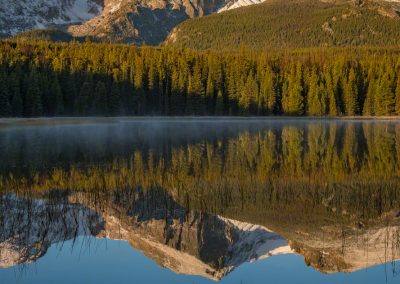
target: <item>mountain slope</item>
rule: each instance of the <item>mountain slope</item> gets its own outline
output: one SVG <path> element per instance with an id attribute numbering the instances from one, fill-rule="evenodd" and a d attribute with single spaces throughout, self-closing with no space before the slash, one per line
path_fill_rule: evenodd
<path id="1" fill-rule="evenodd" d="M 303 0 L 269 0 L 264 3 L 192 20 L 186 21 L 175 28 L 168 37 L 166 44 L 182 46 L 198 49 L 227 49 L 242 46 L 254 48 L 291 48 L 321 46 L 358 46 L 362 45 L 377 46 L 398 46 L 400 42 L 400 27 L 399 2 L 371 1 L 333 1 Z"/>
<path id="2" fill-rule="evenodd" d="M 36 0 L 32 1 L 26 0 L 21 1 L 13 0 L 0 0 L 0 28 L 0 36 L 6 37 L 34 29 L 41 29 L 40 36 L 45 34 L 44 28 L 58 28 L 69 31 L 72 36 L 77 37 L 91 36 L 103 41 L 156 45 L 165 40 L 171 30 L 178 24 L 188 19 L 202 16 L 259 2 L 264 0 L 143 0 Z M 45 35 L 47 39 L 52 35 Z M 22 35 L 25 39 L 27 34 Z M 38 33 L 32 35 L 37 37 Z M 28 33 L 28 37 L 33 36 Z"/>
<path id="3" fill-rule="evenodd" d="M 10 36 L 22 31 L 31 30 L 29 29 L 50 27 L 56 25 L 66 25 L 86 21 L 101 13 L 102 9 L 102 0 L 18 0 L 0 0 L 0 36 Z"/>
<path id="4" fill-rule="evenodd" d="M 178 24 L 188 19 L 198 17 L 216 12 L 224 7 L 231 4 L 232 0 L 207 0 L 203 1 L 197 0 L 183 0 L 179 1 L 171 0 L 140 0 L 136 1 L 126 0 L 109 0 L 105 2 L 104 11 L 98 16 L 82 24 L 69 27 L 68 31 L 75 36 L 92 36 L 104 41 L 120 42 L 140 44 L 145 44 L 156 45 L 165 40 L 171 30 Z"/>

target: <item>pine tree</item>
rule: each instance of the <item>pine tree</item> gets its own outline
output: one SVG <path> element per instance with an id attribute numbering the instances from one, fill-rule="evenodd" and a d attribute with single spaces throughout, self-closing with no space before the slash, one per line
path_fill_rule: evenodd
<path id="1" fill-rule="evenodd" d="M 309 85 L 307 97 L 308 114 L 313 116 L 322 114 L 321 95 L 319 87 L 318 76 L 316 72 L 317 71 L 313 69 L 311 72 L 311 76 L 309 80 Z"/>
<path id="2" fill-rule="evenodd" d="M 274 113 L 275 109 L 276 109 L 277 97 L 274 84 L 274 74 L 271 69 L 267 67 L 264 73 L 261 81 L 260 90 L 260 94 L 258 100 L 258 114 L 270 114 Z"/>
<path id="3" fill-rule="evenodd" d="M 23 103 L 19 78 L 16 72 L 12 72 L 10 76 L 9 83 L 9 88 L 11 96 L 11 103 L 12 113 L 14 117 L 21 117 L 23 114 Z"/>
<path id="4" fill-rule="evenodd" d="M 12 113 L 12 111 L 10 101 L 10 97 L 8 87 L 8 83 L 7 76 L 2 67 L 0 70 L 0 116 L 5 117 L 9 117 Z"/>
<path id="5" fill-rule="evenodd" d="M 304 98 L 302 92 L 303 92 L 302 79 L 302 73 L 300 64 L 295 65 L 292 63 L 291 71 L 287 78 L 284 88 L 282 98 L 282 105 L 284 114 L 291 115 L 302 115 L 304 112 Z"/>
<path id="6" fill-rule="evenodd" d="M 208 74 L 206 89 L 206 100 L 207 108 L 208 112 L 212 114 L 213 113 L 215 112 L 215 91 L 214 82 L 210 71 Z"/>
<path id="7" fill-rule="evenodd" d="M 201 76 L 201 72 L 200 65 L 198 64 L 194 66 L 193 74 L 189 77 L 188 88 L 188 92 L 187 103 L 186 114 L 190 115 L 199 114 L 204 114 L 205 92 L 204 87 Z"/>
<path id="8" fill-rule="evenodd" d="M 395 110 L 395 95 L 393 91 L 393 89 L 391 85 L 391 80 L 392 80 L 389 72 L 385 72 L 385 73 L 381 75 L 381 77 L 379 81 L 379 89 L 378 87 L 379 92 L 375 92 L 375 105 L 374 103 L 375 114 L 380 116 L 385 115 L 392 115 Z"/>
<path id="9" fill-rule="evenodd" d="M 72 115 L 76 113 L 74 109 L 76 104 L 74 103 L 78 96 L 77 93 L 77 80 L 76 80 L 74 75 L 73 75 L 68 72 L 63 72 L 61 75 L 59 83 L 61 84 L 61 88 L 63 93 L 64 109 L 64 113 L 70 115 Z"/>
<path id="10" fill-rule="evenodd" d="M 106 86 L 102 81 L 98 81 L 95 87 L 94 96 L 91 113 L 94 115 L 105 115 L 108 113 L 107 106 L 107 91 Z"/>
<path id="11" fill-rule="evenodd" d="M 75 113 L 79 115 L 86 115 L 88 114 L 89 106 L 89 100 L 90 96 L 92 93 L 92 84 L 87 81 L 82 84 L 79 94 L 75 102 Z"/>
<path id="12" fill-rule="evenodd" d="M 28 87 L 26 95 L 26 106 L 25 115 L 29 117 L 34 117 L 41 116 L 43 113 L 43 108 L 42 104 L 41 91 L 39 85 L 39 80 L 37 71 L 34 69 L 31 70 L 28 80 Z"/>
<path id="13" fill-rule="evenodd" d="M 337 86 L 335 86 L 334 80 L 330 70 L 328 67 L 325 67 L 323 74 L 324 76 L 324 82 L 325 80 L 324 89 L 326 90 L 327 102 L 327 107 L 328 115 L 333 116 L 337 116 L 339 115 L 339 111 L 337 103 Z"/>
<path id="14" fill-rule="evenodd" d="M 237 91 L 238 93 L 237 83 L 238 79 L 236 73 L 233 68 L 231 68 L 228 79 L 228 97 L 229 115 L 233 115 L 237 114 L 238 108 L 238 98 Z"/>
<path id="15" fill-rule="evenodd" d="M 345 114 L 349 116 L 353 116 L 357 114 L 358 112 L 358 103 L 357 84 L 355 72 L 353 68 L 351 68 L 349 74 L 347 81 L 345 84 L 343 92 L 344 98 L 344 104 Z"/>
<path id="16" fill-rule="evenodd" d="M 368 88 L 366 96 L 364 103 L 363 110 L 363 115 L 366 116 L 371 116 L 375 115 L 375 111 L 374 107 L 375 101 L 375 96 L 377 92 L 376 83 L 375 78 L 371 77 L 369 82 L 368 84 Z"/>
<path id="17" fill-rule="evenodd" d="M 63 93 L 62 92 L 61 87 L 59 83 L 58 77 L 56 75 L 54 76 L 50 86 L 50 94 L 51 92 L 50 101 L 50 114 L 53 115 L 62 115 L 64 111 Z"/>
<path id="18" fill-rule="evenodd" d="M 225 107 L 223 94 L 221 90 L 219 90 L 218 93 L 216 101 L 216 107 L 215 114 L 218 115 L 224 115 L 225 113 Z"/>
<path id="19" fill-rule="evenodd" d="M 109 97 L 108 102 L 109 115 L 121 115 L 122 113 L 121 108 L 122 110 L 121 99 L 120 89 L 118 85 L 119 84 L 113 83 Z"/>
<path id="20" fill-rule="evenodd" d="M 395 113 L 398 115 L 400 115 L 400 76 L 398 73 L 397 77 L 397 81 L 395 91 Z"/>
<path id="21" fill-rule="evenodd" d="M 258 97 L 259 93 L 258 85 L 256 81 L 252 72 L 251 71 L 246 80 L 246 82 L 242 89 L 241 96 L 239 99 L 239 109 L 241 114 L 244 115 L 252 114 L 256 114 L 257 109 L 256 106 L 256 98 Z"/>

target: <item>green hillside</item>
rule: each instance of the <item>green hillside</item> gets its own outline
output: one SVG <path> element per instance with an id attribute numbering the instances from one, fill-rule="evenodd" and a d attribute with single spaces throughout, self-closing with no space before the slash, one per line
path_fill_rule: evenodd
<path id="1" fill-rule="evenodd" d="M 60 30 L 54 29 L 35 29 L 37 30 L 32 30 L 18 33 L 14 37 L 14 39 L 33 41 L 31 40 L 39 41 L 43 41 L 64 42 L 69 42 L 73 40 L 74 38 L 69 34 Z"/>
<path id="2" fill-rule="evenodd" d="M 183 22 L 174 29 L 165 43 L 197 49 L 229 49 L 243 46 L 257 49 L 270 48 L 295 48 L 323 46 L 400 46 L 400 27 L 399 4 L 394 2 L 349 1 L 287 0 L 267 0 L 265 3 L 246 7 Z"/>

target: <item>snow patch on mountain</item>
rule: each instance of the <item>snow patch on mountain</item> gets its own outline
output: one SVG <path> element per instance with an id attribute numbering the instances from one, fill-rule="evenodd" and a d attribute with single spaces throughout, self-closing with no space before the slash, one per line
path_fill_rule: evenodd
<path id="1" fill-rule="evenodd" d="M 217 11 L 219 13 L 225 11 L 234 9 L 251 5 L 263 3 L 263 2 L 267 0 L 238 0 L 234 1 L 229 1 L 227 4 Z"/>
<path id="2" fill-rule="evenodd" d="M 44 28 L 56 25 L 61 25 L 84 22 L 100 14 L 103 8 L 102 7 L 97 0 L 0 0 L 0 34 L 7 36 L 13 35 L 18 32 L 36 28 Z"/>

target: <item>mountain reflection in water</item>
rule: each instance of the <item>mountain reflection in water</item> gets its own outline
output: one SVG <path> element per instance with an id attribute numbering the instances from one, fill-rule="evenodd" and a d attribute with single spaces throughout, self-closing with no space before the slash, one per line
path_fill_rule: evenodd
<path id="1" fill-rule="evenodd" d="M 133 247 L 160 265 L 180 274 L 197 275 L 219 281 L 242 264 L 281 254 L 297 254 L 303 256 L 306 264 L 323 273 L 351 272 L 400 259 L 400 192 L 399 188 L 400 154 L 400 125 L 397 121 L 273 120 L 244 119 L 230 120 L 171 120 L 143 119 L 119 121 L 115 120 L 64 125 L 7 126 L 0 130 L 0 187 L 2 196 L 0 211 L 0 278 L 4 269 L 34 262 L 43 257 L 52 245 L 85 236 L 92 236 L 98 239 L 126 240 Z"/>

